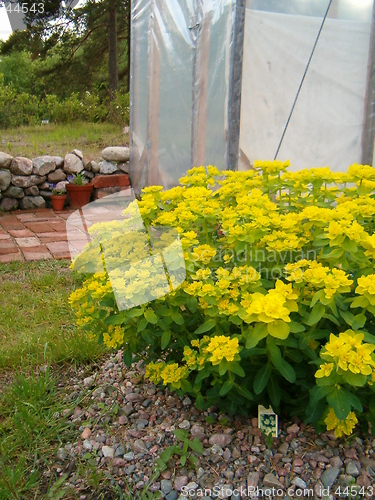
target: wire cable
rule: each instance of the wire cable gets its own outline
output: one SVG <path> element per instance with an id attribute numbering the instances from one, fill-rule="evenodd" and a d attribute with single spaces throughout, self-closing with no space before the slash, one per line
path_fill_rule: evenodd
<path id="1" fill-rule="evenodd" d="M 294 100 L 291 110 L 286 123 L 279 143 L 273 160 L 276 160 L 286 133 L 288 127 L 293 113 L 298 99 L 307 73 L 313 56 L 318 42 L 323 28 L 328 15 L 328 13 L 333 2 L 333 0 L 330 0 L 324 16 L 313 47 L 307 64 Z"/>

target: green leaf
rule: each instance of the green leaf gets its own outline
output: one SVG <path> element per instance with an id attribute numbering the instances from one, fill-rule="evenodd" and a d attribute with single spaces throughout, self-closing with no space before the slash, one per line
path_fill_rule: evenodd
<path id="1" fill-rule="evenodd" d="M 223 359 L 218 366 L 219 371 L 219 375 L 222 376 L 228 371 L 229 367 L 229 362 L 225 359 Z"/>
<path id="2" fill-rule="evenodd" d="M 361 314 L 356 315 L 352 324 L 352 329 L 354 330 L 362 329 L 366 322 L 366 318 L 365 314 L 361 313 Z"/>
<path id="3" fill-rule="evenodd" d="M 355 387 L 359 387 L 364 386 L 367 380 L 366 376 L 359 373 L 360 374 L 355 374 L 348 370 L 344 375 L 345 381 L 350 385 Z"/>
<path id="4" fill-rule="evenodd" d="M 187 459 L 187 455 L 183 455 L 182 457 L 181 455 L 180 462 L 183 467 L 184 466 L 185 466 Z"/>
<path id="5" fill-rule="evenodd" d="M 192 296 L 189 296 L 188 300 L 186 301 L 186 305 L 190 312 L 195 313 L 197 309 L 198 302 L 196 297 Z"/>
<path id="6" fill-rule="evenodd" d="M 174 312 L 171 317 L 174 322 L 179 325 L 184 325 L 184 320 L 183 316 L 179 313 L 178 312 Z"/>
<path id="7" fill-rule="evenodd" d="M 269 363 L 268 363 L 261 367 L 260 369 L 255 376 L 253 386 L 255 394 L 260 394 L 264 389 L 266 387 L 272 371 L 272 369 Z"/>
<path id="8" fill-rule="evenodd" d="M 311 301 L 310 307 L 312 307 L 319 301 L 323 298 L 325 297 L 324 290 L 319 290 L 319 291 L 315 293 Z"/>
<path id="9" fill-rule="evenodd" d="M 273 342 L 269 341 L 267 344 L 271 357 L 272 363 L 282 376 L 291 383 L 295 383 L 296 376 L 295 372 L 292 366 L 286 361 L 282 357 L 280 350 Z"/>
<path id="10" fill-rule="evenodd" d="M 318 386 L 316 384 L 310 392 L 310 400 L 309 405 L 315 406 L 318 402 L 319 401 L 328 395 L 332 390 L 332 386 Z"/>
<path id="11" fill-rule="evenodd" d="M 351 409 L 349 393 L 341 387 L 335 387 L 331 393 L 327 395 L 327 402 L 334 410 L 336 417 L 341 420 L 345 420 L 349 413 Z"/>
<path id="12" fill-rule="evenodd" d="M 230 362 L 228 368 L 229 371 L 241 377 L 245 377 L 245 372 L 241 366 L 236 362 Z"/>
<path id="13" fill-rule="evenodd" d="M 203 379 L 207 378 L 210 374 L 210 370 L 207 367 L 200 371 L 199 371 L 197 375 L 195 380 L 195 384 L 196 384 L 200 383 Z"/>
<path id="14" fill-rule="evenodd" d="M 146 319 L 147 318 L 142 318 L 138 324 L 137 332 L 139 333 L 143 331 L 147 326 L 148 322 Z"/>
<path id="15" fill-rule="evenodd" d="M 327 247 L 326 247 L 323 252 L 322 257 L 325 259 L 339 259 L 343 256 L 344 252 L 344 250 L 340 248 L 337 248 L 333 250 L 328 253 L 325 251 L 330 249 Z"/>
<path id="16" fill-rule="evenodd" d="M 306 409 L 306 423 L 311 423 L 316 424 L 323 414 L 326 408 L 326 402 L 323 398 L 317 402 L 317 403 L 313 405 L 309 404 Z"/>
<path id="17" fill-rule="evenodd" d="M 144 330 L 141 334 L 142 337 L 146 342 L 147 343 L 151 345 L 153 342 L 153 337 L 152 333 L 148 330 Z"/>
<path id="18" fill-rule="evenodd" d="M 280 388 L 276 378 L 271 376 L 267 384 L 267 392 L 270 398 L 273 407 L 275 408 L 279 406 L 281 397 Z"/>
<path id="19" fill-rule="evenodd" d="M 269 334 L 274 337 L 280 339 L 285 340 L 288 336 L 290 331 L 289 326 L 287 323 L 281 320 L 277 320 L 267 324 L 267 329 Z"/>
<path id="20" fill-rule="evenodd" d="M 129 318 L 139 317 L 139 316 L 143 315 L 144 312 L 142 308 L 133 308 L 126 311 L 126 316 Z"/>
<path id="21" fill-rule="evenodd" d="M 161 349 L 165 349 L 169 344 L 171 337 L 171 331 L 169 330 L 167 330 L 163 332 L 161 339 Z"/>
<path id="22" fill-rule="evenodd" d="M 176 437 L 178 440 L 183 441 L 188 438 L 189 434 L 188 431 L 187 431 L 183 429 L 177 429 L 173 431 L 173 433 Z"/>
<path id="23" fill-rule="evenodd" d="M 165 463 L 167 463 L 175 453 L 175 445 L 174 445 L 165 449 L 160 455 L 160 459 Z"/>
<path id="24" fill-rule="evenodd" d="M 196 335 L 197 334 L 201 334 L 209 331 L 213 328 L 214 328 L 216 324 L 216 320 L 214 319 L 210 319 L 206 321 L 195 330 Z"/>
<path id="25" fill-rule="evenodd" d="M 266 337 L 267 337 L 268 333 L 267 324 L 261 323 L 260 323 L 246 333 L 246 349 L 250 349 L 256 346 L 260 340 L 261 340 Z"/>
<path id="26" fill-rule="evenodd" d="M 219 392 L 220 396 L 224 396 L 226 394 L 233 388 L 234 382 L 233 380 L 229 379 L 221 386 L 221 388 Z"/>
<path id="27" fill-rule="evenodd" d="M 123 356 L 124 364 L 128 367 L 130 367 L 132 363 L 132 354 L 131 350 L 128 349 L 124 351 Z"/>
<path id="28" fill-rule="evenodd" d="M 354 254 L 358 251 L 358 248 L 354 241 L 353 241 L 347 237 L 346 237 L 342 244 L 341 243 L 342 248 L 348 252 Z"/>
<path id="29" fill-rule="evenodd" d="M 144 316 L 148 322 L 155 325 L 158 321 L 159 319 L 158 317 L 152 309 L 148 309 L 144 312 Z"/>
<path id="30" fill-rule="evenodd" d="M 362 296 L 357 296 L 359 297 L 355 297 L 350 306 L 352 308 L 365 307 L 368 305 L 368 301 L 366 297 Z"/>
<path id="31" fill-rule="evenodd" d="M 114 315 L 108 317 L 105 319 L 105 323 L 111 325 L 119 325 L 125 322 L 126 322 L 126 318 L 124 314 L 122 313 Z"/>
<path id="32" fill-rule="evenodd" d="M 350 393 L 348 393 L 349 395 L 349 402 L 352 407 L 360 412 L 364 411 L 361 403 L 359 399 L 354 394 Z"/>
<path id="33" fill-rule="evenodd" d="M 319 303 L 314 306 L 307 320 L 306 321 L 307 324 L 311 326 L 316 324 L 322 318 L 325 311 L 325 307 L 321 304 Z"/>
<path id="34" fill-rule="evenodd" d="M 304 331 L 305 331 L 305 326 L 294 321 L 291 321 L 289 324 L 290 332 L 293 333 L 300 333 Z"/>
<path id="35" fill-rule="evenodd" d="M 189 441 L 189 447 L 195 452 L 199 454 L 203 454 L 203 449 L 201 441 L 200 441 L 197 437 L 192 440 Z"/>
<path id="36" fill-rule="evenodd" d="M 244 387 L 237 384 L 236 385 L 236 390 L 239 395 L 251 401 L 253 398 L 253 397 L 250 391 L 249 391 Z"/>
<path id="37" fill-rule="evenodd" d="M 354 315 L 349 311 L 340 310 L 340 314 L 345 321 L 345 322 L 351 326 L 354 320 Z"/>

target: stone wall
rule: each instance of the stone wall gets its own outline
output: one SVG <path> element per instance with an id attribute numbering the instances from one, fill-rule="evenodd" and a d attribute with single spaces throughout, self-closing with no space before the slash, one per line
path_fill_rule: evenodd
<path id="1" fill-rule="evenodd" d="M 107 147 L 102 152 L 102 161 L 98 162 L 86 159 L 80 150 L 75 149 L 63 158 L 58 156 L 42 156 L 32 159 L 21 157 L 15 157 L 0 151 L 0 210 L 30 209 L 43 207 L 51 205 L 52 184 L 55 184 L 57 189 L 65 191 L 69 175 L 83 172 L 86 179 L 94 185 L 93 194 L 93 200 L 129 188 L 128 168 L 129 164 L 129 147 Z"/>

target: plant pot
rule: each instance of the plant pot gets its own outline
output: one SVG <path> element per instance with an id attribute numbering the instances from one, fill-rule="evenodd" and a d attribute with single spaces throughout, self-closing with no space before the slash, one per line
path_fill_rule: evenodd
<path id="1" fill-rule="evenodd" d="M 90 184 L 79 185 L 71 184 L 66 184 L 66 189 L 69 196 L 70 207 L 73 209 L 79 209 L 86 205 L 90 202 L 91 193 L 94 185 Z"/>
<path id="2" fill-rule="evenodd" d="M 58 211 L 59 211 L 63 210 L 66 198 L 66 195 L 51 195 L 51 198 L 53 210 Z"/>

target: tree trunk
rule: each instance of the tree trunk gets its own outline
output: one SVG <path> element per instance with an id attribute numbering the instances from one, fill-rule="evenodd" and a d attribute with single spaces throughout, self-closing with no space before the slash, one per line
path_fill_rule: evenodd
<path id="1" fill-rule="evenodd" d="M 116 11 L 115 0 L 109 0 L 109 10 L 108 31 L 109 53 L 109 92 L 111 102 L 115 97 L 115 95 L 118 89 L 118 71 L 117 48 L 117 32 Z"/>

